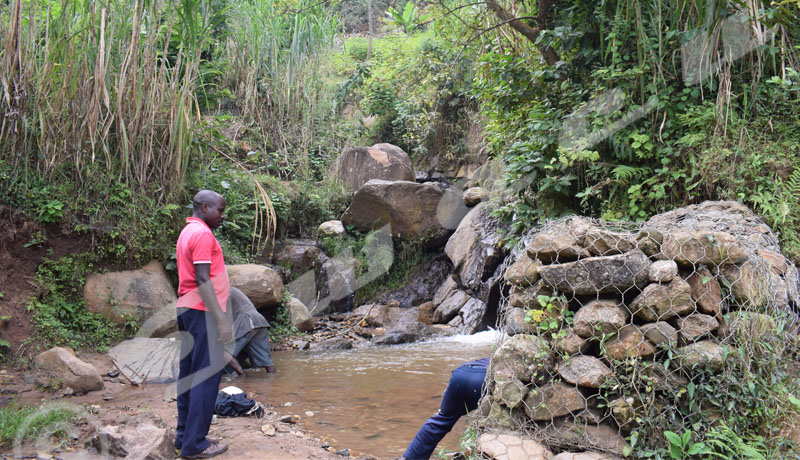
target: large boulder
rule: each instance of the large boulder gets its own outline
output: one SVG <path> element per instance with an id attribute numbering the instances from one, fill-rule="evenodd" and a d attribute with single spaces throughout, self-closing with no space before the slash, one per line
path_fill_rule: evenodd
<path id="1" fill-rule="evenodd" d="M 305 239 L 288 239 L 278 244 L 273 254 L 272 263 L 288 271 L 288 280 L 293 280 L 305 273 L 311 271 L 315 272 L 319 270 L 326 259 L 320 248 L 316 245 L 316 241 Z"/>
<path id="2" fill-rule="evenodd" d="M 152 261 L 140 269 L 127 271 L 90 274 L 87 278 L 84 287 L 84 295 L 85 307 L 88 311 L 100 314 L 117 323 L 122 324 L 132 319 L 139 320 L 145 318 L 154 311 L 176 300 L 176 295 L 169 278 L 166 272 L 159 262 Z"/>
<path id="3" fill-rule="evenodd" d="M 154 460 L 170 460 L 176 458 L 174 446 L 175 433 L 173 429 L 164 426 L 163 422 L 159 419 L 155 421 L 142 417 L 125 421 L 123 425 L 107 425 L 100 428 L 92 439 L 91 444 L 101 454 L 108 454 L 112 458 L 120 458 Z"/>
<path id="4" fill-rule="evenodd" d="M 357 147 L 346 150 L 339 156 L 335 165 L 336 176 L 352 191 L 356 191 L 367 182 L 373 179 L 378 179 L 392 181 L 415 181 L 415 173 L 409 156 L 399 147 L 382 142 L 371 147 Z"/>
<path id="5" fill-rule="evenodd" d="M 576 260 L 582 257 L 589 257 L 589 253 L 583 246 L 585 234 L 593 227 L 590 219 L 575 216 L 567 219 L 563 219 L 548 223 L 533 236 L 526 249 L 529 256 L 546 264 L 553 263 L 562 263 Z"/>
<path id="6" fill-rule="evenodd" d="M 643 289 L 649 282 L 649 270 L 651 263 L 647 256 L 639 250 L 634 250 L 624 254 L 608 256 L 591 257 L 568 263 L 547 265 L 540 267 L 538 271 L 545 283 L 564 293 L 580 295 L 596 295 L 600 293 L 625 293 L 632 288 Z"/>
<path id="7" fill-rule="evenodd" d="M 86 393 L 92 391 L 103 389 L 104 385 L 102 378 L 94 366 L 79 359 L 70 350 L 59 347 L 55 347 L 38 355 L 36 359 L 36 364 L 40 370 L 44 371 L 51 377 L 72 390 L 76 393 Z"/>
<path id="8" fill-rule="evenodd" d="M 457 326 L 457 332 L 461 334 L 470 335 L 485 329 L 487 325 L 486 320 L 487 306 L 483 301 L 472 296 L 461 308 L 456 319 L 460 319 Z M 448 324 L 453 325 L 453 320 Z"/>
<path id="9" fill-rule="evenodd" d="M 142 337 L 163 338 L 177 332 L 177 316 L 176 305 L 177 301 L 173 301 L 152 313 L 148 319 L 143 322 L 136 334 L 137 337 Z"/>
<path id="10" fill-rule="evenodd" d="M 392 237 L 415 238 L 425 237 L 437 240 L 447 233 L 449 229 L 455 228 L 466 212 L 459 194 L 458 201 L 462 205 L 447 212 L 443 211 L 441 216 L 437 214 L 441 203 L 448 194 L 457 194 L 451 190 L 447 190 L 434 183 L 419 184 L 411 181 L 390 181 L 374 179 L 364 184 L 355 194 L 351 203 L 341 218 L 344 225 L 352 225 L 361 231 L 367 231 L 390 224 Z"/>
<path id="11" fill-rule="evenodd" d="M 461 285 L 471 289 L 476 292 L 484 291 L 483 286 L 484 282 L 493 275 L 496 268 L 503 260 L 504 252 L 498 247 L 499 237 L 498 228 L 500 224 L 489 215 L 490 210 L 489 203 L 481 203 L 468 212 L 448 241 L 445 247 L 445 252 L 452 262 L 454 267 L 460 278 Z"/>
<path id="12" fill-rule="evenodd" d="M 263 265 L 251 264 L 242 264 L 240 265 L 231 265 L 227 266 L 227 270 L 231 286 L 240 289 L 253 303 L 256 308 L 260 309 L 277 306 L 282 301 L 284 290 L 284 285 L 279 275 L 272 269 Z"/>
<path id="13" fill-rule="evenodd" d="M 314 329 L 314 321 L 308 309 L 299 299 L 292 297 L 288 305 L 290 316 L 290 320 L 292 325 L 302 332 L 308 332 Z"/>
<path id="14" fill-rule="evenodd" d="M 433 315 L 433 322 L 438 323 L 446 323 L 452 320 L 459 312 L 464 304 L 468 301 L 470 297 L 465 291 L 457 290 L 437 307 Z"/>
<path id="15" fill-rule="evenodd" d="M 348 316 L 349 320 L 353 320 L 361 322 L 366 326 L 383 328 L 387 331 L 402 331 L 418 333 L 425 329 L 425 325 L 419 321 L 420 311 L 419 307 L 411 308 L 402 308 L 397 305 L 367 304 L 359 307 L 352 311 Z"/>

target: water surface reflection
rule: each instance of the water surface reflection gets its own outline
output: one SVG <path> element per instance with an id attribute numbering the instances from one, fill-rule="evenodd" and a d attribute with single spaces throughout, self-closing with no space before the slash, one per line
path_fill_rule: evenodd
<path id="1" fill-rule="evenodd" d="M 350 448 L 356 452 L 369 453 L 384 458 L 393 458 L 401 455 L 421 424 L 438 409 L 441 394 L 449 379 L 451 371 L 462 362 L 488 356 L 496 337 L 493 331 L 467 336 L 457 336 L 433 341 L 386 347 L 374 347 L 342 351 L 312 352 L 277 352 L 272 354 L 279 372 L 275 374 L 256 373 L 230 383 L 256 393 L 258 399 L 277 406 L 290 401 L 293 407 L 278 410 L 300 415 L 302 425 L 319 436 L 329 436 L 335 439 L 335 447 Z M 466 425 L 463 419 L 439 446 L 455 450 Z M 316 414 L 312 418 L 304 415 L 307 410 Z"/>

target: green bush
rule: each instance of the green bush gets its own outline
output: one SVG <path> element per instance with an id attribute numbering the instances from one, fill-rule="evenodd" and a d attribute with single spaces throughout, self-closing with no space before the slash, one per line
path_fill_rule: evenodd
<path id="1" fill-rule="evenodd" d="M 345 49 L 349 57 L 358 62 L 363 62 L 367 59 L 367 55 L 369 46 L 369 39 L 362 37 L 352 37 L 345 42 Z"/>
<path id="2" fill-rule="evenodd" d="M 37 284 L 48 289 L 40 298 L 31 300 L 27 307 L 32 316 L 32 320 L 38 335 L 29 339 L 44 348 L 59 345 L 65 345 L 75 349 L 88 348 L 102 351 L 113 343 L 126 335 L 135 332 L 137 325 L 133 319 L 129 324 L 119 325 L 112 322 L 101 315 L 89 312 L 85 309 L 82 290 L 86 277 L 95 267 L 95 255 L 90 253 L 82 253 L 63 257 L 56 261 L 45 258 L 38 268 L 36 278 Z"/>

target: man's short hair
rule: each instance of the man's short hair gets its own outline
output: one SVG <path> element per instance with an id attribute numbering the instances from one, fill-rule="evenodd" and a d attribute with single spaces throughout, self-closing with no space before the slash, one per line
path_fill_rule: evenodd
<path id="1" fill-rule="evenodd" d="M 221 195 L 216 192 L 209 190 L 200 190 L 193 198 L 192 206 L 194 211 L 200 210 L 203 206 L 205 204 L 213 205 L 223 198 Z"/>

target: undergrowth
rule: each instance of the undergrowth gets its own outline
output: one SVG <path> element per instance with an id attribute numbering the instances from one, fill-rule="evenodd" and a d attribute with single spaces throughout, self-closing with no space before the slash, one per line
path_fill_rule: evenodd
<path id="1" fill-rule="evenodd" d="M 57 260 L 44 259 L 37 269 L 36 282 L 47 290 L 37 298 L 31 300 L 27 307 L 32 316 L 32 320 L 38 335 L 29 339 L 30 344 L 43 349 L 58 345 L 65 345 L 75 349 L 88 348 L 103 351 L 117 340 L 133 333 L 138 326 L 133 320 L 126 324 L 119 325 L 98 314 L 85 310 L 82 288 L 86 277 L 95 267 L 96 257 L 91 252 L 65 256 Z"/>
<path id="2" fill-rule="evenodd" d="M 79 409 L 67 405 L 57 406 L 45 406 L 39 407 L 22 405 L 14 402 L 0 409 L 0 447 L 9 447 L 16 441 L 23 442 L 27 440 L 45 438 L 59 440 L 64 440 L 72 433 L 73 429 L 84 417 Z"/>

